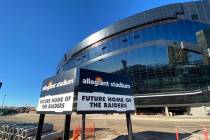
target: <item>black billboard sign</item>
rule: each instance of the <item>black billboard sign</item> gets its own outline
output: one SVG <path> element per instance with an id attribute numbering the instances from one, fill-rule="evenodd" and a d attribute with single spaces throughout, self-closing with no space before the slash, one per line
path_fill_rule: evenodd
<path id="1" fill-rule="evenodd" d="M 41 94 L 39 100 L 37 109 L 37 113 L 43 114 L 69 114 L 72 112 L 73 102 L 74 93 L 76 81 L 76 69 L 71 69 L 73 70 L 66 71 L 59 74 L 53 77 L 51 77 L 43 81 L 42 87 L 41 90 Z"/>
<path id="2" fill-rule="evenodd" d="M 131 79 L 128 77 L 124 76 L 120 76 L 112 74 L 84 69 L 80 69 L 79 76 L 78 94 L 77 103 L 77 112 L 80 113 L 101 113 L 122 112 L 134 112 L 135 108 L 133 96 L 131 86 Z"/>

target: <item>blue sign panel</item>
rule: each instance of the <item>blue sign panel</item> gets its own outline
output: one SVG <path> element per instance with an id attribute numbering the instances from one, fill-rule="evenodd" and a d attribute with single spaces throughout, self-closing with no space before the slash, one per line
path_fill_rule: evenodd
<path id="1" fill-rule="evenodd" d="M 55 113 L 59 113 L 68 114 L 72 112 L 73 101 L 74 93 L 76 82 L 76 69 L 72 69 L 72 70 L 67 71 L 60 73 L 60 74 L 53 77 L 47 78 L 49 79 L 44 80 L 41 91 L 40 99 L 39 100 L 37 109 L 37 113 L 43 113 L 45 114 L 50 113 L 48 114 Z"/>
<path id="2" fill-rule="evenodd" d="M 116 75 L 102 72 L 94 71 L 90 70 L 80 69 L 79 76 L 78 94 L 77 101 L 77 112 L 80 113 L 101 113 L 122 112 L 134 112 L 135 110 L 134 100 L 133 98 L 131 84 L 131 80 L 129 77 Z"/>

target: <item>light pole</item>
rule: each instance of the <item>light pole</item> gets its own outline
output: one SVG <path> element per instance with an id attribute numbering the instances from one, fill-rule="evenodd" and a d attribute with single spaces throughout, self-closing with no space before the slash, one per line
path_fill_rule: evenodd
<path id="1" fill-rule="evenodd" d="M 4 94 L 2 106 L 2 110 L 4 105 L 6 94 Z"/>

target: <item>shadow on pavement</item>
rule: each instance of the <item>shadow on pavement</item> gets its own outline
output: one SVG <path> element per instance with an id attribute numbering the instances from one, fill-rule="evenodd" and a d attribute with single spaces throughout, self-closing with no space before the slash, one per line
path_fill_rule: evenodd
<path id="1" fill-rule="evenodd" d="M 95 128 L 95 131 L 100 131 L 105 130 L 109 130 L 111 128 Z"/>
<path id="2" fill-rule="evenodd" d="M 134 136 L 134 140 L 175 140 L 176 138 L 176 137 L 175 133 L 160 132 L 154 131 L 144 131 L 142 132 L 134 133 L 133 136 Z M 192 134 L 188 133 L 183 133 L 185 134 L 179 134 L 179 138 L 181 139 L 189 137 Z M 122 135 L 112 140 L 127 140 L 127 135 Z"/>

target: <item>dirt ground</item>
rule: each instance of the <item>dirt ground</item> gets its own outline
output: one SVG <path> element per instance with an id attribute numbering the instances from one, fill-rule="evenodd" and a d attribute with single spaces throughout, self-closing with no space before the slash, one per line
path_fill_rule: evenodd
<path id="1" fill-rule="evenodd" d="M 210 117 L 201 117 L 181 116 L 177 117 L 155 116 L 151 116 L 131 115 L 134 138 L 136 140 L 175 140 L 175 128 L 178 128 L 179 134 L 180 139 L 187 139 L 191 140 L 200 138 L 203 139 L 203 127 L 207 128 L 207 131 L 210 132 Z M 126 120 L 125 115 L 115 114 L 117 115 L 86 115 L 86 125 L 95 123 L 95 136 L 97 140 L 127 140 L 127 133 Z M 32 113 L 23 113 L 19 114 L 0 117 L 2 119 L 14 121 L 31 122 L 38 122 L 39 115 Z M 49 122 L 54 124 L 55 130 L 63 130 L 65 115 L 46 115 L 45 122 Z M 72 115 L 71 124 L 71 131 L 77 126 L 81 124 L 81 115 Z"/>

